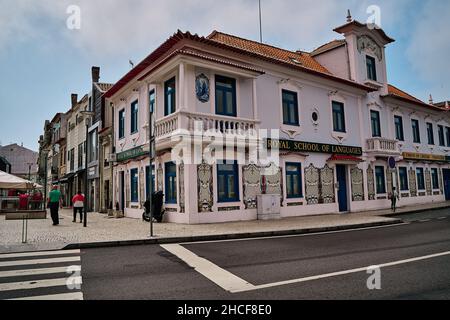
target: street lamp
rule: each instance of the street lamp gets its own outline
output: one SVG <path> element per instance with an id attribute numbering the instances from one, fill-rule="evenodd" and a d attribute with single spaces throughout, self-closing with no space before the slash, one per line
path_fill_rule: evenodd
<path id="1" fill-rule="evenodd" d="M 92 117 L 96 114 L 92 111 L 82 111 L 81 113 L 85 121 L 86 125 L 86 135 L 85 139 L 86 143 L 85 154 L 85 175 L 84 179 L 85 185 L 85 192 L 84 213 L 84 221 L 83 226 L 87 228 L 87 222 L 88 200 L 88 163 L 89 147 L 89 143 L 88 139 L 89 135 L 89 128 Z"/>

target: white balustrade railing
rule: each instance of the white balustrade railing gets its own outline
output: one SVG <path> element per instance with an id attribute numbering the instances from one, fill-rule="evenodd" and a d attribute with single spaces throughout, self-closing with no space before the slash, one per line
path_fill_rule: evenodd
<path id="1" fill-rule="evenodd" d="M 380 152 L 397 153 L 399 152 L 398 143 L 396 140 L 392 140 L 381 138 L 373 138 L 367 140 L 367 151 L 370 152 Z"/>

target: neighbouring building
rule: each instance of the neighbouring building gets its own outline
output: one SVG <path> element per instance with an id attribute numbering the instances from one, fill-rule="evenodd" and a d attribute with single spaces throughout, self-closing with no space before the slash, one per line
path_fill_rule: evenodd
<path id="1" fill-rule="evenodd" d="M 12 144 L 5 146 L 0 146 L 0 170 L 11 174 L 31 181 L 36 182 L 38 178 L 37 174 L 38 172 L 37 159 L 38 161 L 38 153 L 29 149 L 17 144 Z"/>
<path id="2" fill-rule="evenodd" d="M 113 176 L 113 201 L 127 217 L 140 218 L 150 183 L 165 194 L 166 221 L 181 223 L 206 223 L 258 219 L 257 198 L 261 193 L 275 195 L 279 202 L 278 217 L 354 212 L 370 209 L 389 208 L 393 187 L 400 191 L 400 206 L 450 200 L 450 112 L 447 104 L 426 103 L 388 83 L 385 48 L 394 41 L 382 30 L 349 19 L 346 24 L 335 29 L 342 37 L 311 52 L 290 51 L 215 31 L 207 37 L 177 32 L 116 83 L 105 95 L 113 109 L 115 156 Z M 270 149 L 279 147 L 279 164 L 252 162 L 252 144 L 240 139 L 241 135 L 260 129 L 279 129 L 279 136 L 274 139 L 268 138 L 255 142 L 256 147 Z M 214 134 L 224 135 L 236 143 L 230 152 L 217 153 L 221 146 L 212 144 Z M 156 142 L 155 163 L 149 167 L 149 127 L 153 128 Z M 211 163 L 206 155 L 221 154 L 220 161 Z M 200 148 L 204 158 L 193 160 L 195 148 Z M 154 111 L 154 125 L 149 126 L 149 109 Z M 243 153 L 246 164 L 234 161 Z M 189 142 L 180 147 L 180 141 L 187 136 Z M 173 154 L 180 155 L 182 160 L 175 161 Z"/>

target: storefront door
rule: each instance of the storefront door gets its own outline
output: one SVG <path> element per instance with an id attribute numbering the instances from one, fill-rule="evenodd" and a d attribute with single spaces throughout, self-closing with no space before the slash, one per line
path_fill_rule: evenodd
<path id="1" fill-rule="evenodd" d="M 337 181 L 338 191 L 338 195 L 339 211 L 342 212 L 348 212 L 348 205 L 347 184 L 347 173 L 346 166 L 344 165 L 337 165 L 336 168 Z"/>
<path id="2" fill-rule="evenodd" d="M 443 169 L 444 190 L 445 196 L 447 201 L 450 201 L 450 169 Z"/>

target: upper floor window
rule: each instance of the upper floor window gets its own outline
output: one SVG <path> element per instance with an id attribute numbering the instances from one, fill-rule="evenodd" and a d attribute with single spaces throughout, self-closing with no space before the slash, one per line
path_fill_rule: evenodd
<path id="1" fill-rule="evenodd" d="M 377 111 L 373 111 L 373 110 L 369 113 L 371 113 L 371 118 L 372 136 L 375 137 L 381 137 L 381 130 L 380 117 L 380 113 Z"/>
<path id="2" fill-rule="evenodd" d="M 385 174 L 384 167 L 380 166 L 377 166 L 376 168 L 375 166 L 376 185 L 377 194 L 384 194 L 386 193 Z"/>
<path id="3" fill-rule="evenodd" d="M 166 193 L 165 198 L 167 204 L 176 204 L 177 202 L 177 175 L 176 164 L 173 162 L 169 162 L 165 164 L 165 189 Z"/>
<path id="4" fill-rule="evenodd" d="M 377 81 L 376 64 L 376 59 L 370 56 L 366 56 L 367 75 L 368 79 L 375 81 Z"/>
<path id="5" fill-rule="evenodd" d="M 439 146 L 445 146 L 445 142 L 444 127 L 442 125 L 438 125 L 438 130 L 439 142 Z"/>
<path id="6" fill-rule="evenodd" d="M 282 94 L 283 116 L 283 123 L 286 125 L 299 126 L 299 121 L 298 100 L 298 96 L 296 92 L 294 92 L 286 90 L 282 90 Z"/>
<path id="7" fill-rule="evenodd" d="M 119 112 L 119 119 L 118 117 L 119 126 L 118 131 L 119 129 L 118 135 L 119 139 L 123 139 L 125 136 L 125 111 L 124 109 L 120 111 Z"/>
<path id="8" fill-rule="evenodd" d="M 137 100 L 131 104 L 131 134 L 138 132 L 138 120 L 139 122 L 138 113 L 138 100 Z"/>
<path id="9" fill-rule="evenodd" d="M 239 201 L 239 173 L 237 161 L 232 164 L 224 163 L 219 163 L 217 166 L 217 172 L 218 194 L 218 202 L 235 202 Z"/>
<path id="10" fill-rule="evenodd" d="M 176 81 L 175 77 L 165 82 L 165 116 L 167 116 L 175 112 L 176 110 Z"/>
<path id="11" fill-rule="evenodd" d="M 396 139 L 400 141 L 404 141 L 404 136 L 403 121 L 402 117 L 398 116 L 395 116 L 394 119 L 395 125 Z"/>
<path id="12" fill-rule="evenodd" d="M 301 164 L 299 163 L 286 163 L 286 182 L 287 198 L 302 198 L 302 177 Z"/>
<path id="13" fill-rule="evenodd" d="M 424 169 L 422 168 L 418 168 L 416 169 L 417 177 L 417 182 L 418 190 L 425 190 L 425 184 L 424 173 Z"/>
<path id="14" fill-rule="evenodd" d="M 409 190 L 408 181 L 408 175 L 407 168 L 405 167 L 400 167 L 399 170 L 400 189 L 402 191 L 407 191 Z"/>
<path id="15" fill-rule="evenodd" d="M 433 124 L 431 123 L 427 123 L 427 129 L 428 139 L 428 143 L 429 145 L 433 145 L 435 144 L 434 139 L 434 135 Z"/>
<path id="16" fill-rule="evenodd" d="M 332 103 L 333 123 L 333 127 L 335 132 L 341 132 L 345 133 L 346 131 L 344 104 L 339 102 L 333 101 Z"/>
<path id="17" fill-rule="evenodd" d="M 131 202 L 133 202 L 135 203 L 139 201 L 138 190 L 138 170 L 137 168 L 135 169 L 131 169 L 130 171 L 131 185 L 130 183 L 131 197 Z"/>
<path id="18" fill-rule="evenodd" d="M 437 168 L 433 168 L 431 169 L 432 183 L 432 188 L 435 190 L 439 189 L 439 179 L 438 170 Z"/>
<path id="19" fill-rule="evenodd" d="M 216 75 L 215 78 L 215 92 L 216 110 L 216 114 L 221 115 L 236 117 L 237 115 L 236 92 L 236 80 L 234 79 L 222 76 Z"/>
<path id="20" fill-rule="evenodd" d="M 447 143 L 447 147 L 450 147 L 450 127 L 446 127 L 446 135 Z"/>
<path id="21" fill-rule="evenodd" d="M 421 143 L 420 134 L 420 132 L 419 121 L 415 119 L 412 119 L 412 124 L 413 142 L 416 143 Z"/>

